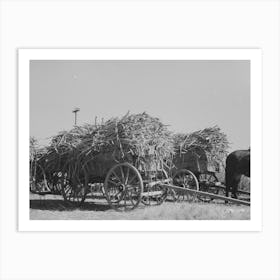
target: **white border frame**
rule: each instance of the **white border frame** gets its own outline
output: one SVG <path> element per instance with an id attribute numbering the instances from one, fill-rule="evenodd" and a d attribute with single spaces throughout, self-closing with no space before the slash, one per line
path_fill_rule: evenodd
<path id="1" fill-rule="evenodd" d="M 262 86 L 261 57 L 261 49 L 20 49 L 18 52 L 18 84 L 19 106 L 18 122 L 19 126 L 19 137 L 18 142 L 19 158 L 18 165 L 19 175 L 18 180 L 19 184 L 18 189 L 19 198 L 18 213 L 18 231 L 78 231 L 122 231 L 260 231 L 262 227 L 262 202 L 261 198 L 262 190 L 262 95 L 261 90 Z M 29 220 L 29 187 L 29 166 L 28 162 L 29 156 L 29 64 L 30 60 L 250 60 L 251 70 L 251 178 L 251 184 L 254 186 L 251 191 L 251 219 L 242 221 L 237 220 L 231 221 L 218 220 L 214 221 L 183 220 L 173 221 L 163 221 L 153 220 L 149 221 L 119 220 L 110 221 L 100 220 Z"/>

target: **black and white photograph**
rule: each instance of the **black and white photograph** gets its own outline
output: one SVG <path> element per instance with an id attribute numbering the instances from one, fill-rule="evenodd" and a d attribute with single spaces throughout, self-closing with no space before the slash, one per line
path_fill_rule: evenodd
<path id="1" fill-rule="evenodd" d="M 29 202 L 31 220 L 250 220 L 250 184 L 251 118 L 250 106 L 251 96 L 251 61 L 247 59 L 153 60 L 44 60 L 36 59 L 29 62 L 30 103 L 29 168 Z"/>
<path id="2" fill-rule="evenodd" d="M 279 93 L 280 49 L 280 2 L 276 0 L 226 0 L 134 1 L 66 0 L 61 1 L 1 0 L 0 5 L 0 258 L 0 279 L 11 280 L 94 280 L 140 280 L 144 279 L 165 280 L 238 280 L 279 280 L 280 236 L 279 202 L 280 134 L 280 97 Z"/>

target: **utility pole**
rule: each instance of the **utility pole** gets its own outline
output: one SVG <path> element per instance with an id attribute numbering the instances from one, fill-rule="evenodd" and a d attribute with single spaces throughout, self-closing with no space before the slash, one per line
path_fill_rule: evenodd
<path id="1" fill-rule="evenodd" d="M 75 120 L 74 125 L 77 125 L 77 114 L 80 110 L 80 108 L 76 107 L 75 107 L 72 112 L 72 114 L 73 112 L 75 116 Z"/>

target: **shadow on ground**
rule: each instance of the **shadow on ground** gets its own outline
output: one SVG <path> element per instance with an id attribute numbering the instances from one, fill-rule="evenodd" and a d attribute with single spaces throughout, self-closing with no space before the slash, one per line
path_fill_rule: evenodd
<path id="1" fill-rule="evenodd" d="M 77 208 L 82 211 L 90 211 L 88 210 L 95 211 L 105 211 L 110 209 L 110 206 L 105 204 L 98 204 L 93 202 L 89 202 L 85 201 L 82 206 L 78 207 L 78 205 L 70 205 L 66 202 L 62 200 L 56 199 L 58 200 L 50 199 L 33 199 L 35 200 L 30 200 L 30 209 L 42 210 L 61 211 L 73 211 L 77 209 Z"/>

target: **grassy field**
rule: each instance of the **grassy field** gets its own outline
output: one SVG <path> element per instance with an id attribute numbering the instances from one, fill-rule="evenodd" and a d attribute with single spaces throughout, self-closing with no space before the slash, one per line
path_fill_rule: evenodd
<path id="1" fill-rule="evenodd" d="M 178 203 L 172 202 L 164 202 L 162 205 L 149 207 L 140 204 L 138 208 L 129 212 L 117 212 L 109 207 L 106 201 L 101 199 L 97 200 L 86 200 L 85 204 L 80 208 L 68 207 L 59 195 L 51 195 L 41 196 L 32 194 L 30 197 L 30 219 L 33 220 L 246 220 L 250 219 L 250 208 L 251 207 L 220 203 L 214 203 L 188 202 L 186 201 Z"/>

